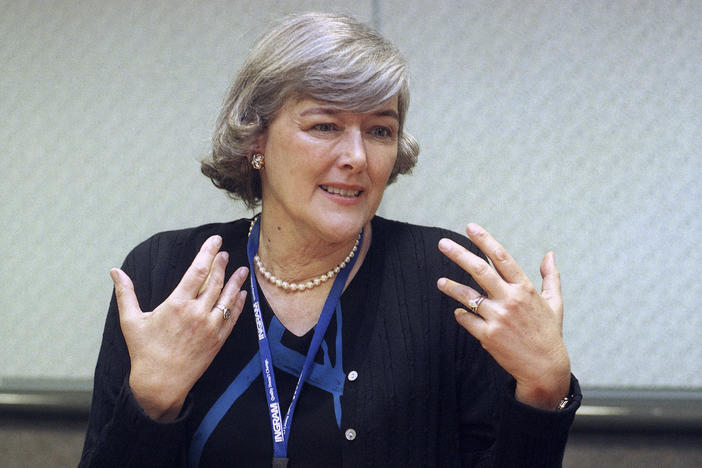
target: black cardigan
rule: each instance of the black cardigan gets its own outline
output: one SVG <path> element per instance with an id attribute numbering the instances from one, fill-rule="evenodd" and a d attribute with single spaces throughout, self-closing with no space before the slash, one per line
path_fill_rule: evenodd
<path id="1" fill-rule="evenodd" d="M 514 400 L 514 382 L 483 349 L 478 341 L 456 323 L 452 312 L 458 304 L 437 290 L 435 281 L 443 275 L 479 288 L 468 275 L 437 251 L 438 239 L 449 236 L 477 253 L 478 249 L 466 238 L 445 230 L 410 225 L 376 217 L 373 221 L 373 242 L 362 267 L 370 271 L 363 311 L 353 320 L 357 324 L 352 340 L 344 340 L 344 371 L 355 370 L 360 377 L 345 385 L 342 400 L 343 413 L 339 438 L 350 427 L 357 433 L 353 440 L 341 440 L 343 467 L 469 466 L 550 467 L 561 465 L 568 432 L 581 398 L 577 380 L 572 379 L 571 391 L 577 398 L 560 412 L 537 410 Z M 170 424 L 158 423 L 145 416 L 128 389 L 129 358 L 120 328 L 114 295 L 108 313 L 96 370 L 90 420 L 80 466 L 183 466 L 193 428 L 198 426 L 192 414 L 201 415 L 208 398 L 198 395 L 198 385 L 193 389 L 179 418 Z M 142 310 L 152 310 L 171 293 L 206 238 L 217 233 L 223 237 L 223 249 L 231 254 L 226 276 L 247 263 L 245 250 L 249 220 L 210 225 L 158 234 L 136 247 L 126 259 L 122 269 L 132 278 Z M 224 351 L 239 335 L 233 333 L 203 378 L 216 373 L 218 362 L 226 358 Z M 249 299 L 242 314 L 253 314 Z"/>

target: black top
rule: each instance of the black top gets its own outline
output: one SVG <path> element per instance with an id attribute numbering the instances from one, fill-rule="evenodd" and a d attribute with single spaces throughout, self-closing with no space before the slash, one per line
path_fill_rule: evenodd
<path id="1" fill-rule="evenodd" d="M 560 466 L 569 428 L 581 398 L 577 382 L 573 377 L 571 390 L 577 396 L 563 412 L 537 410 L 513 400 L 514 382 L 483 349 L 479 342 L 455 322 L 452 311 L 459 305 L 436 289 L 436 280 L 443 275 L 478 288 L 473 279 L 437 251 L 438 239 L 448 236 L 478 253 L 471 241 L 450 231 L 398 223 L 377 217 L 373 221 L 373 242 L 361 268 L 342 297 L 342 370 L 335 368 L 337 323 L 333 319 L 325 337 L 326 348 L 316 356 L 320 369 L 328 359 L 329 384 L 305 385 L 294 417 L 289 448 L 290 468 L 305 466 Z M 232 333 L 205 374 L 193 388 L 179 418 L 171 423 L 157 423 L 146 416 L 133 398 L 126 383 L 129 361 L 113 296 L 109 310 L 95 376 L 92 410 L 81 466 L 185 466 L 191 439 L 205 413 L 258 351 L 252 307 L 249 299 Z M 171 293 L 207 237 L 218 233 L 223 239 L 223 249 L 231 254 L 226 276 L 246 263 L 246 241 L 249 219 L 158 234 L 136 247 L 126 259 L 122 269 L 132 278 L 142 310 L 152 310 Z M 260 372 L 219 423 L 206 443 L 199 466 L 271 466 L 272 437 Z M 297 377 L 275 367 L 283 412 L 287 409 Z M 305 353 L 311 335 L 298 338 L 284 330 L 279 342 L 281 353 Z M 263 304 L 267 325 L 273 316 L 269 308 Z M 343 379 L 353 370 L 357 379 Z"/>

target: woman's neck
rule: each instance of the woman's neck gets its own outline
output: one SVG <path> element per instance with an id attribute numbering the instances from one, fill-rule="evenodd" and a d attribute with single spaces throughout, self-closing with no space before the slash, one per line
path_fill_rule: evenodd
<path id="1" fill-rule="evenodd" d="M 267 270 L 275 276 L 285 281 L 298 283 L 317 278 L 333 269 L 346 259 L 353 248 L 358 236 L 338 241 L 329 241 L 320 237 L 305 233 L 276 222 L 271 216 L 267 219 L 264 214 L 260 219 L 261 224 L 258 255 Z M 359 254 L 368 248 L 370 239 L 370 223 L 367 223 L 366 231 L 364 235 L 363 244 L 359 245 L 356 253 Z"/>
<path id="2" fill-rule="evenodd" d="M 282 226 L 271 223 L 266 224 L 264 214 L 261 220 L 261 230 L 258 254 L 267 269 L 275 276 L 285 281 L 300 283 L 319 276 L 340 263 L 348 254 L 355 242 L 355 238 L 336 243 L 313 241 L 308 237 L 299 240 L 293 235 L 287 235 Z M 313 288 L 295 292 L 278 287 L 264 278 L 257 267 L 252 273 L 256 275 L 260 286 L 271 308 L 286 329 L 298 336 L 303 336 L 316 324 L 333 282 L 328 280 Z M 360 269 L 370 247 L 372 235 L 371 223 L 369 221 L 364 228 L 363 239 L 356 252 L 356 261 L 350 272 L 345 286 L 347 287 Z"/>

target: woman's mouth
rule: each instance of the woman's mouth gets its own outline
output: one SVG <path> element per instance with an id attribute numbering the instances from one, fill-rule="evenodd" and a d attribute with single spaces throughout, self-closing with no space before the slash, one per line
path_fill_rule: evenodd
<path id="1" fill-rule="evenodd" d="M 360 190 L 353 190 L 345 189 L 324 185 L 320 185 L 320 188 L 326 192 L 331 194 L 338 195 L 345 197 L 352 198 L 358 197 L 362 191 Z"/>

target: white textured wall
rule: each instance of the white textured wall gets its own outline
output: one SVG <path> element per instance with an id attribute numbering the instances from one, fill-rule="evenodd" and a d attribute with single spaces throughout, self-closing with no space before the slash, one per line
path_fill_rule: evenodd
<path id="1" fill-rule="evenodd" d="M 0 345 L 0 378 L 90 379 L 111 287 L 107 273 L 135 244 L 156 231 L 239 217 L 247 213 L 199 176 L 198 160 L 205 155 L 220 102 L 246 51 L 268 20 L 293 11 L 337 8 L 377 24 L 407 55 L 414 76 L 408 130 L 418 137 L 423 149 L 416 172 L 389 189 L 380 212 L 385 216 L 460 230 L 470 220 L 482 223 L 500 239 L 536 281 L 541 254 L 554 248 L 566 285 L 566 337 L 575 371 L 587 387 L 702 387 L 701 253 L 696 245 L 701 238 L 702 162 L 702 3 L 697 1 L 525 1 L 409 2 L 390 0 L 357 2 L 295 1 L 26 1 L 0 0 Z"/>

